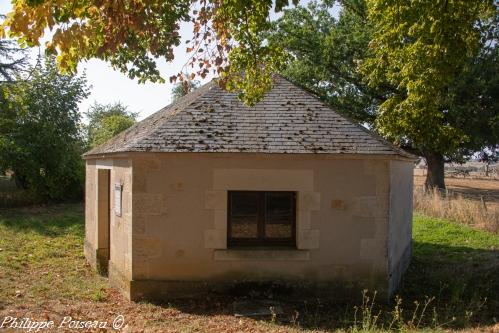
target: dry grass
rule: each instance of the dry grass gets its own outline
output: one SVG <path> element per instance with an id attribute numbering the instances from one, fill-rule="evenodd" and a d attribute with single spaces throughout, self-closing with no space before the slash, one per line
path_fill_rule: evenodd
<path id="1" fill-rule="evenodd" d="M 446 177 L 445 180 L 446 188 L 451 192 L 457 194 L 457 193 L 462 194 L 465 198 L 469 198 L 477 200 L 483 199 L 488 205 L 495 205 L 499 206 L 499 181 L 491 179 L 482 179 L 464 178 Z M 415 176 L 414 179 L 414 183 L 415 187 L 424 187 L 425 177 Z"/>
<path id="2" fill-rule="evenodd" d="M 438 191 L 426 192 L 420 187 L 416 187 L 414 193 L 414 210 L 429 216 L 446 219 L 465 224 L 477 228 L 495 233 L 499 233 L 499 205 L 492 203 L 488 204 L 484 201 L 477 199 L 464 198 L 462 194 L 442 194 Z"/>

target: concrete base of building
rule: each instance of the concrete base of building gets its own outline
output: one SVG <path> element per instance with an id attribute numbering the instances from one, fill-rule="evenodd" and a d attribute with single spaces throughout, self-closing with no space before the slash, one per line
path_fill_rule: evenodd
<path id="1" fill-rule="evenodd" d="M 99 274 L 104 275 L 108 275 L 109 265 L 109 249 L 97 249 L 91 244 L 85 241 L 84 248 L 84 254 L 87 261 Z"/>
<path id="2" fill-rule="evenodd" d="M 383 285 L 378 284 L 377 288 L 371 283 L 344 281 L 325 282 L 287 281 L 283 280 L 277 281 L 273 280 L 249 281 L 245 280 L 189 281 L 155 280 L 126 280 L 123 274 L 115 269 L 111 264 L 109 277 L 111 285 L 121 291 L 126 298 L 132 301 L 150 300 L 159 301 L 201 297 L 212 294 L 237 296 L 258 295 L 265 297 L 271 294 L 275 297 L 283 296 L 287 299 L 305 299 L 309 298 L 332 299 L 339 302 L 347 300 L 362 300 L 362 291 L 367 289 L 370 294 L 377 292 L 377 299 L 388 299 L 387 288 Z"/>

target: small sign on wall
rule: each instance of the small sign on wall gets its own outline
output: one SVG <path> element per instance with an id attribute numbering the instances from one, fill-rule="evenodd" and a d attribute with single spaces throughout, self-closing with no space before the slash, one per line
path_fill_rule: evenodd
<path id="1" fill-rule="evenodd" d="M 121 216 L 122 214 L 122 193 L 123 185 L 119 184 L 115 184 L 114 187 L 114 211 L 116 216 Z"/>

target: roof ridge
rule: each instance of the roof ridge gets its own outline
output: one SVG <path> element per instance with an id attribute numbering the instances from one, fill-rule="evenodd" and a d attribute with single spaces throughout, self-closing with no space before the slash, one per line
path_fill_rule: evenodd
<path id="1" fill-rule="evenodd" d="M 361 125 L 355 120 L 349 116 L 340 111 L 334 109 L 328 104 L 321 99 L 316 93 L 300 84 L 293 81 L 282 74 L 278 73 L 277 72 L 276 76 L 278 76 L 299 88 L 309 95 L 314 98 L 337 114 L 341 117 L 345 118 L 348 122 L 352 124 L 377 140 L 381 143 L 387 146 L 392 149 L 399 154 L 405 157 L 412 158 L 418 158 L 417 156 L 408 152 L 388 141 L 378 134 L 368 129 Z"/>

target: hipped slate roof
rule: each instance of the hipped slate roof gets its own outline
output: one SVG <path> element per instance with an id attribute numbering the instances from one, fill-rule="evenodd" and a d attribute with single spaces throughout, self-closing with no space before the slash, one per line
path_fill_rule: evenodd
<path id="1" fill-rule="evenodd" d="M 85 156 L 124 152 L 217 152 L 221 153 L 238 152 L 265 153 L 300 153 L 391 155 L 412 158 L 411 154 L 397 148 L 336 112 L 313 95 L 280 76 L 275 76 L 273 89 L 267 93 L 263 100 L 252 107 L 245 106 L 235 94 L 223 90 L 213 81 L 192 92 L 121 133 L 107 142 L 87 152 Z"/>

